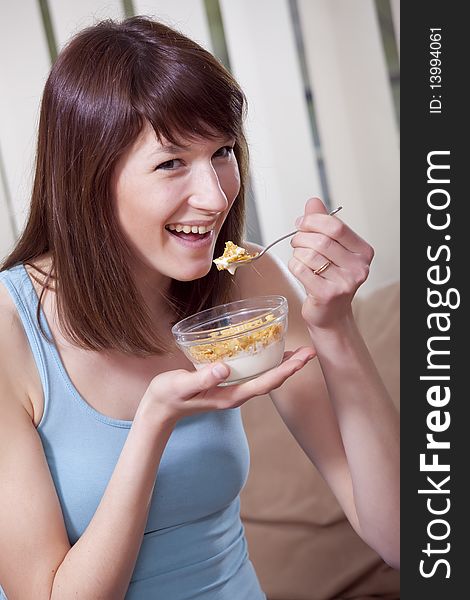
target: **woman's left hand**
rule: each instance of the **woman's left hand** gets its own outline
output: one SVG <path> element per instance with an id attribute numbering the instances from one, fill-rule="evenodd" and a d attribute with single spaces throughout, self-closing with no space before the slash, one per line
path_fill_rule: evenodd
<path id="1" fill-rule="evenodd" d="M 307 201 L 304 214 L 300 223 L 295 223 L 299 231 L 290 241 L 294 249 L 293 256 L 289 262 L 289 270 L 304 285 L 307 295 L 302 308 L 302 316 L 310 328 L 330 328 L 352 314 L 351 302 L 357 289 L 368 277 L 369 269 L 374 253 L 373 248 L 336 216 L 331 216 L 319 198 L 312 198 Z"/>

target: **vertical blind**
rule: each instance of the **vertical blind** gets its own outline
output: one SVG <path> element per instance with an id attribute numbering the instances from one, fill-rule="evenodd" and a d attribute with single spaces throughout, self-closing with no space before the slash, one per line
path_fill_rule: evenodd
<path id="1" fill-rule="evenodd" d="M 221 58 L 221 34 L 225 57 L 248 97 L 247 134 L 251 156 L 250 185 L 253 205 L 249 211 L 248 238 L 265 243 L 293 229 L 294 219 L 301 214 L 306 200 L 313 195 L 325 198 L 331 206 L 344 205 L 341 217 L 374 246 L 376 254 L 366 290 L 399 278 L 399 138 L 390 80 L 376 4 L 373 0 L 197 0 L 80 0 L 23 0 L 18 3 L 4 1 L 0 7 L 0 83 L 0 258 L 7 254 L 25 223 L 31 186 L 40 98 L 54 55 L 76 31 L 101 19 L 122 18 L 131 13 L 148 15 L 175 27 Z M 395 39 L 399 39 L 399 1 L 386 0 L 395 28 Z M 284 263 L 288 261 L 291 249 L 287 240 L 273 249 Z"/>

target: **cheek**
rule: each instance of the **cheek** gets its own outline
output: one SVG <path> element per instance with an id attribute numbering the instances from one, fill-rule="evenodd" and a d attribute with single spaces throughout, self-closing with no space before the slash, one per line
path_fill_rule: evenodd
<path id="1" fill-rule="evenodd" d="M 240 175 L 237 163 L 235 160 L 233 164 L 222 170 L 219 174 L 219 180 L 221 187 L 224 192 L 231 207 L 240 190 Z"/>
<path id="2" fill-rule="evenodd" d="M 155 186 L 145 186 L 142 182 L 128 181 L 120 181 L 121 185 L 116 188 L 114 198 L 114 204 L 119 225 L 126 238 L 134 246 L 142 250 L 158 243 L 161 234 L 160 230 L 167 216 L 162 208 L 161 198 L 156 193 Z"/>

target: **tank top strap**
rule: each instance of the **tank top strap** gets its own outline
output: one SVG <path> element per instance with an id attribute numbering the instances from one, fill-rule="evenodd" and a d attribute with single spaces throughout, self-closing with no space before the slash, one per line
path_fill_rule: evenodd
<path id="1" fill-rule="evenodd" d="M 27 271 L 23 264 L 19 264 L 7 270 L 0 272 L 0 281 L 5 285 L 13 300 L 23 325 L 40 377 L 43 388 L 44 398 L 44 414 L 38 426 L 38 431 L 42 431 L 51 420 L 60 424 L 60 419 L 75 414 L 77 424 L 91 416 L 96 420 L 107 425 L 128 430 L 133 422 L 111 418 L 99 412 L 86 402 L 74 385 L 65 368 L 56 345 L 42 307 L 39 314 L 40 322 L 45 335 L 41 331 L 38 324 L 37 314 L 39 299 L 35 289 Z"/>
<path id="2" fill-rule="evenodd" d="M 16 307 L 29 343 L 40 377 L 44 393 L 45 404 L 49 396 L 51 369 L 57 368 L 56 361 L 54 357 L 54 345 L 41 332 L 38 325 L 37 314 L 39 299 L 24 265 L 19 264 L 7 270 L 0 272 L 0 280 L 5 286 L 9 292 Z M 43 329 L 49 339 L 53 339 L 47 322 L 41 307 L 40 312 L 40 321 Z"/>

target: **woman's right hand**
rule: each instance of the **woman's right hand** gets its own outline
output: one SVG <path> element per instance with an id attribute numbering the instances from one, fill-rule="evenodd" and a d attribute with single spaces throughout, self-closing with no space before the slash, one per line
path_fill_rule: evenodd
<path id="1" fill-rule="evenodd" d="M 181 369 L 169 371 L 158 375 L 150 383 L 142 399 L 137 412 L 145 414 L 146 418 L 154 416 L 158 421 L 174 426 L 179 419 L 198 413 L 239 407 L 252 397 L 266 394 L 279 387 L 290 377 L 316 355 L 313 347 L 301 347 L 293 351 L 286 352 L 280 365 L 247 382 L 228 386 L 217 387 L 229 376 L 229 367 L 221 362 L 209 364 L 198 370 L 192 371 Z"/>

